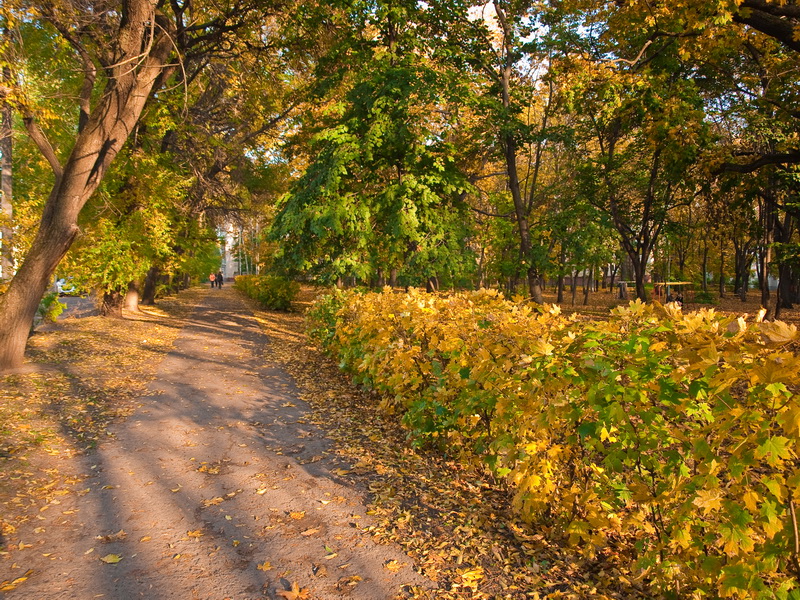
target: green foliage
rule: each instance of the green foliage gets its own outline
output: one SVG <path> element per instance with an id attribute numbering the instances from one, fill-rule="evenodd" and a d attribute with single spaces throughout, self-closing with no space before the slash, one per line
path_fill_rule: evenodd
<path id="1" fill-rule="evenodd" d="M 59 301 L 57 292 L 49 292 L 43 296 L 37 309 L 37 314 L 41 322 L 56 322 L 58 316 L 67 308 L 66 304 Z"/>
<path id="2" fill-rule="evenodd" d="M 694 293 L 694 302 L 701 304 L 717 304 L 717 298 L 714 293 L 707 291 L 703 291 L 701 290 Z"/>
<path id="3" fill-rule="evenodd" d="M 331 313 L 338 301 L 323 300 L 317 337 L 359 381 L 381 392 L 386 411 L 400 413 L 415 442 L 434 445 L 469 462 L 481 461 L 514 487 L 514 508 L 528 521 L 545 524 L 552 534 L 564 537 L 590 555 L 611 542 L 634 558 L 640 577 L 663 591 L 700 596 L 787 598 L 799 588 L 792 555 L 796 537 L 791 517 L 800 486 L 797 458 L 800 447 L 800 358 L 781 347 L 798 339 L 797 328 L 783 323 L 750 323 L 706 309 L 686 314 L 675 308 L 633 303 L 615 310 L 607 321 L 580 321 L 561 315 L 556 307 L 537 307 L 505 301 L 493 290 L 441 297 L 414 291 L 407 294 L 347 294 L 337 316 L 336 334 L 330 337 Z"/>
<path id="4" fill-rule="evenodd" d="M 265 309 L 286 311 L 291 308 L 291 304 L 299 291 L 299 284 L 286 278 L 273 275 L 242 275 L 235 278 L 234 286 L 251 298 L 256 299 Z"/>
<path id="5" fill-rule="evenodd" d="M 330 348 L 337 334 L 338 313 L 344 305 L 347 294 L 341 290 L 334 288 L 330 293 L 320 296 L 306 313 L 306 331 L 310 339 L 323 349 Z"/>

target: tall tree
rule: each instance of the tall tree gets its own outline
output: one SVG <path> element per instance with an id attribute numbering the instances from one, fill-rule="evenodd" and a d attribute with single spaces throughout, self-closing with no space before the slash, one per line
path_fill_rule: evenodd
<path id="1" fill-rule="evenodd" d="M 46 201 L 36 237 L 7 291 L 0 299 L 0 319 L 5 324 L 0 331 L 0 371 L 22 364 L 27 333 L 40 299 L 50 282 L 52 275 L 78 233 L 78 214 L 102 181 L 112 162 L 133 130 L 149 98 L 172 74 L 181 72 L 182 66 L 215 50 L 227 37 L 251 20 L 259 6 L 245 2 L 200 6 L 179 2 L 157 4 L 148 0 L 121 0 L 112 4 L 63 0 L 47 2 L 36 7 L 43 27 L 52 27 L 71 48 L 76 70 L 82 73 L 83 79 L 77 102 L 76 131 L 71 148 L 60 156 L 37 121 L 37 115 L 26 105 L 19 106 L 28 133 L 52 168 L 54 184 Z"/>

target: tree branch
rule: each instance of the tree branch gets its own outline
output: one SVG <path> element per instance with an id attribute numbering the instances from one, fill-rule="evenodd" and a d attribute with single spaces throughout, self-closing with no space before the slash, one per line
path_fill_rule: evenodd
<path id="1" fill-rule="evenodd" d="M 728 162 L 723 163 L 715 172 L 716 175 L 725 172 L 745 173 L 745 174 L 754 172 L 763 167 L 769 165 L 781 165 L 800 164 L 800 151 L 796 151 L 791 153 L 771 154 L 762 156 L 755 160 L 745 164 Z"/>
<path id="2" fill-rule="evenodd" d="M 50 142 L 45 134 L 38 125 L 35 118 L 31 112 L 27 109 L 23 111 L 23 121 L 29 136 L 36 145 L 41 153 L 49 163 L 54 173 L 57 183 L 63 175 L 63 168 Z"/>

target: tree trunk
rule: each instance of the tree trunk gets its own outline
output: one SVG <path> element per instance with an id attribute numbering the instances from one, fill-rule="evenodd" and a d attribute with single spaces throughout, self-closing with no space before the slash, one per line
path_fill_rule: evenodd
<path id="1" fill-rule="evenodd" d="M 139 301 L 140 295 L 138 283 L 133 281 L 129 283 L 127 292 L 124 297 L 123 308 L 129 311 L 135 312 L 139 312 Z"/>
<path id="2" fill-rule="evenodd" d="M 609 283 L 609 290 L 614 294 L 614 286 L 617 273 L 620 267 L 620 263 L 614 263 L 611 271 Z"/>
<path id="3" fill-rule="evenodd" d="M 584 297 L 583 302 L 584 306 L 588 305 L 589 296 L 590 288 L 591 290 L 594 274 L 594 265 L 589 270 L 588 280 L 584 282 Z"/>
<path id="4" fill-rule="evenodd" d="M 720 251 L 719 274 L 718 288 L 719 292 L 719 297 L 724 299 L 725 295 L 725 285 L 724 262 L 725 256 L 723 251 L 721 247 Z"/>
<path id="5" fill-rule="evenodd" d="M 155 266 L 151 266 L 146 276 L 141 299 L 141 304 L 147 305 L 151 306 L 155 304 L 155 298 L 157 290 L 157 286 L 160 276 L 160 267 L 153 265 Z"/>
<path id="6" fill-rule="evenodd" d="M 53 149 L 31 115 L 24 115 L 24 121 L 31 137 L 50 164 L 55 176 L 54 185 L 45 204 L 39 228 L 25 259 L 0 302 L 0 372 L 22 365 L 27 334 L 40 300 L 48 287 L 57 266 L 70 247 L 78 232 L 77 220 L 80 211 L 99 184 L 138 120 L 156 81 L 174 67 L 164 68 L 175 44 L 168 33 L 174 30 L 174 24 L 156 13 L 154 4 L 146 0 L 128 0 L 123 2 L 123 18 L 116 36 L 117 47 L 114 65 L 109 66 L 106 87 L 88 118 L 81 118 L 75 143 L 64 165 L 60 164 Z M 155 38 L 149 39 L 154 26 Z"/>
<path id="7" fill-rule="evenodd" d="M 12 155 L 13 146 L 12 133 L 12 106 L 4 100 L 0 106 L 2 113 L 0 117 L 0 235 L 0 281 L 9 281 L 13 275 L 13 200 Z M 11 77 L 10 69 L 6 66 L 3 70 L 3 81 L 9 81 Z"/>
<path id="8" fill-rule="evenodd" d="M 579 271 L 576 269 L 571 276 L 571 302 L 572 306 L 576 306 L 577 279 L 577 276 Z"/>
<path id="9" fill-rule="evenodd" d="M 103 317 L 122 318 L 122 310 L 125 298 L 125 295 L 117 291 L 113 291 L 109 292 L 105 292 L 102 297 L 100 307 L 100 312 Z"/>
<path id="10" fill-rule="evenodd" d="M 564 302 L 564 288 L 566 260 L 566 250 L 562 243 L 560 254 L 560 266 L 559 273 L 557 281 L 557 297 L 556 301 L 559 305 Z"/>

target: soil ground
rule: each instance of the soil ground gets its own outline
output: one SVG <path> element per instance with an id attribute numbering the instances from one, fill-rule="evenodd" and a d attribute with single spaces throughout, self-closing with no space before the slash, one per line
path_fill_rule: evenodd
<path id="1" fill-rule="evenodd" d="M 245 302 L 230 287 L 201 293 L 196 308 L 185 321 L 172 350 L 159 365 L 148 394 L 139 399 L 140 406 L 129 418 L 108 428 L 108 438 L 93 451 L 56 457 L 50 468 L 74 473 L 74 481 L 9 536 L 0 566 L 0 581 L 10 582 L 29 575 L 5 594 L 9 600 L 25 599 L 104 598 L 118 599 L 329 598 L 392 598 L 406 585 L 435 587 L 411 568 L 409 558 L 395 546 L 377 543 L 365 530 L 371 524 L 360 490 L 343 482 L 340 475 L 350 468 L 330 451 L 330 442 L 306 419 L 309 409 L 286 372 L 270 360 L 269 342 Z"/>

